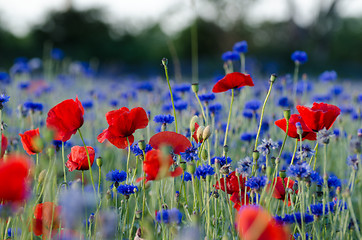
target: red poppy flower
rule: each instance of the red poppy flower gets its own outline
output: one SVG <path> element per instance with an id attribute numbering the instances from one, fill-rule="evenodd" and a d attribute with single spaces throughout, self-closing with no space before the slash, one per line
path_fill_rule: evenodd
<path id="1" fill-rule="evenodd" d="M 106 117 L 109 127 L 96 137 L 101 144 L 107 139 L 111 143 L 118 148 L 124 149 L 128 146 L 127 137 L 130 145 L 134 142 L 134 136 L 132 135 L 137 129 L 141 129 L 147 127 L 148 123 L 147 115 L 144 109 L 140 107 L 134 108 L 130 110 L 126 107 L 122 107 L 121 109 L 111 111 L 106 113 Z"/>
<path id="2" fill-rule="evenodd" d="M 241 206 L 250 204 L 249 203 L 249 196 L 243 191 L 239 192 L 241 193 L 235 192 L 231 195 L 230 200 L 231 201 L 235 204 L 234 205 L 233 207 L 238 211 L 240 210 Z"/>
<path id="3" fill-rule="evenodd" d="M 82 126 L 84 121 L 83 117 L 84 113 L 84 109 L 80 101 L 76 97 L 75 101 L 72 99 L 65 100 L 55 106 L 49 110 L 48 115 L 46 122 L 47 127 L 55 131 L 55 135 L 54 140 L 60 140 L 64 142 L 69 140 L 72 135 L 76 133 L 78 129 Z"/>
<path id="4" fill-rule="evenodd" d="M 81 170 L 88 170 L 89 168 L 88 160 L 85 147 L 83 146 L 74 146 L 71 148 L 71 152 L 68 156 L 68 160 L 66 163 L 66 167 L 70 170 L 68 171 Z M 91 146 L 87 146 L 88 151 L 90 159 L 91 165 L 92 167 L 94 160 L 95 156 L 95 152 L 93 148 Z"/>
<path id="5" fill-rule="evenodd" d="M 217 82 L 214 86 L 212 90 L 212 92 L 216 93 L 223 92 L 227 91 L 231 89 L 238 88 L 245 86 L 254 86 L 252 79 L 249 74 L 245 74 L 237 72 L 233 72 L 228 74 L 223 78 Z"/>
<path id="6" fill-rule="evenodd" d="M 302 140 L 306 140 L 305 139 L 313 141 L 316 140 L 316 133 L 311 130 L 305 123 L 303 118 L 298 114 L 293 114 L 290 116 L 289 123 L 288 136 L 292 138 L 297 138 L 299 141 L 299 136 L 297 132 L 297 130 L 296 123 L 300 123 L 302 127 L 303 131 L 302 136 Z M 276 121 L 275 120 L 275 125 L 282 129 L 285 133 L 286 131 L 286 123 L 287 123 L 285 118 L 284 118 Z"/>
<path id="7" fill-rule="evenodd" d="M 4 202 L 8 201 L 15 202 L 20 202 L 26 199 L 29 195 L 29 189 L 28 183 L 30 179 L 29 176 L 29 172 L 31 165 L 30 161 L 26 155 L 14 154 L 9 154 L 6 161 L 0 163 L 0 202 Z"/>
<path id="8" fill-rule="evenodd" d="M 175 132 L 168 131 L 164 131 L 154 135 L 150 138 L 149 143 L 154 149 L 159 149 L 163 146 L 171 146 L 173 150 L 174 154 L 179 154 L 186 151 L 186 149 L 192 146 L 191 142 L 184 136 Z"/>
<path id="9" fill-rule="evenodd" d="M 32 225 L 33 231 L 36 236 L 42 236 L 43 239 L 49 239 L 51 232 L 53 236 L 53 234 L 57 233 L 60 226 L 60 213 L 61 209 L 60 206 L 55 206 L 54 202 L 46 202 L 38 204 L 37 204 L 34 210 L 34 217 Z"/>
<path id="10" fill-rule="evenodd" d="M 241 208 L 236 217 L 237 230 L 238 230 L 240 238 L 244 240 L 288 240 L 290 237 L 290 233 L 287 227 L 279 225 L 271 215 L 265 210 L 258 206 L 248 205 Z"/>
<path id="11" fill-rule="evenodd" d="M 238 181 L 238 177 L 235 175 L 235 171 L 231 172 L 226 178 L 226 183 L 227 193 L 230 194 L 237 193 L 241 191 L 244 191 L 245 183 L 245 176 L 244 178 L 241 174 L 239 177 L 239 181 Z M 224 178 L 222 178 L 213 186 L 217 189 L 220 189 L 225 192 L 225 182 Z M 239 183 L 240 181 L 240 186 L 239 188 Z M 221 184 L 221 189 L 220 187 Z"/>
<path id="12" fill-rule="evenodd" d="M 304 121 L 309 128 L 316 132 L 325 128 L 329 130 L 339 115 L 341 111 L 337 106 L 329 104 L 323 103 L 318 103 L 314 102 L 312 107 L 311 108 L 299 105 L 296 107 L 299 113 L 304 120 Z"/>
<path id="13" fill-rule="evenodd" d="M 173 165 L 174 161 L 171 155 L 165 155 L 161 150 L 157 150 L 153 149 L 147 153 L 145 157 L 145 161 L 143 163 L 143 169 L 146 174 L 146 182 L 148 181 L 160 179 L 168 176 L 175 177 L 180 176 L 183 172 L 182 168 L 181 167 L 177 167 L 173 172 L 169 171 L 170 167 Z"/>
<path id="14" fill-rule="evenodd" d="M 4 155 L 8 145 L 8 141 L 5 135 L 3 134 L 2 133 L 2 138 L 1 147 L 0 160 Z"/>
<path id="15" fill-rule="evenodd" d="M 24 134 L 19 134 L 19 135 L 21 138 L 21 140 L 24 150 L 30 155 L 36 154 L 41 152 L 43 150 L 37 146 L 36 142 L 37 138 L 40 138 L 39 128 L 37 128 L 37 129 L 25 131 Z"/>
<path id="16" fill-rule="evenodd" d="M 275 184 L 275 187 L 273 193 L 273 197 L 284 201 L 286 196 L 286 193 L 285 188 L 287 185 L 288 183 L 288 188 L 292 190 L 294 193 L 298 193 L 298 191 L 294 191 L 293 189 L 294 181 L 291 179 L 289 179 L 289 185 L 288 182 L 288 178 L 284 178 L 284 185 L 283 183 L 283 179 L 280 177 L 276 177 L 278 178 L 274 178 L 273 185 L 270 184 L 272 183 L 269 183 L 267 188 L 268 192 Z M 289 199 L 288 200 L 289 202 Z"/>
<path id="17" fill-rule="evenodd" d="M 197 131 L 199 127 L 199 125 L 196 121 L 195 123 L 195 130 L 192 136 L 193 138 L 196 142 L 197 143 L 199 143 L 197 135 Z M 203 141 L 203 139 L 201 139 L 200 143 L 204 142 Z"/>

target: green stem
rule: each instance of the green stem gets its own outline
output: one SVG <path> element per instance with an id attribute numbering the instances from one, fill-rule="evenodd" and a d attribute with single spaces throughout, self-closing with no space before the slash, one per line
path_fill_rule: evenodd
<path id="1" fill-rule="evenodd" d="M 129 167 L 130 153 L 131 149 L 130 151 L 130 143 L 128 137 L 126 138 L 127 140 L 128 149 L 127 158 L 126 169 L 127 175 L 127 180 L 126 178 L 127 182 L 129 178 Z"/>
<path id="2" fill-rule="evenodd" d="M 175 129 L 177 134 L 178 130 L 178 126 L 177 122 L 176 111 L 175 107 L 174 102 L 172 91 L 172 90 L 169 79 L 168 72 L 167 64 L 163 64 L 164 66 L 165 74 L 169 89 L 172 105 L 174 114 L 175 122 Z"/>
<path id="3" fill-rule="evenodd" d="M 285 135 L 280 151 L 278 155 L 278 158 L 280 158 L 284 148 L 286 140 L 288 135 L 289 127 L 289 119 L 287 119 L 286 122 L 286 130 Z"/>
<path id="4" fill-rule="evenodd" d="M 241 67 L 241 73 L 245 73 L 245 54 L 244 53 L 240 53 Z"/>
<path id="5" fill-rule="evenodd" d="M 88 161 L 89 170 L 92 184 L 94 192 L 95 194 L 96 192 L 93 176 L 92 173 L 91 163 L 88 149 L 86 145 L 81 132 L 79 128 L 78 131 L 78 132 L 85 148 Z"/>
<path id="6" fill-rule="evenodd" d="M 195 94 L 196 99 L 197 99 L 201 109 L 205 124 L 207 124 L 208 120 L 207 122 L 206 114 L 205 114 L 203 106 L 201 102 L 197 93 L 198 92 L 194 92 Z"/>
<path id="7" fill-rule="evenodd" d="M 260 134 L 262 123 L 263 118 L 266 104 L 271 92 L 273 84 L 273 81 L 270 81 L 270 86 L 264 102 L 262 109 L 260 118 L 258 131 L 257 133 L 255 145 L 254 150 L 258 149 L 257 148 L 258 143 L 258 139 Z"/>
<path id="8" fill-rule="evenodd" d="M 65 167 L 66 169 L 65 160 L 64 147 L 64 143 L 62 140 L 62 154 L 63 166 L 64 180 L 65 184 L 67 181 L 66 175 L 66 171 Z"/>
<path id="9" fill-rule="evenodd" d="M 226 131 L 225 130 L 224 146 L 227 144 L 227 140 L 229 127 L 232 111 L 232 109 L 234 98 L 234 89 L 231 89 L 231 100 L 229 112 L 227 124 Z M 225 152 L 223 154 L 225 157 Z"/>
<path id="10" fill-rule="evenodd" d="M 99 173 L 98 186 L 98 195 L 100 195 L 100 191 L 101 177 L 101 165 L 99 168 Z"/>
<path id="11" fill-rule="evenodd" d="M 297 62 L 295 62 L 294 74 L 293 79 L 294 86 L 294 90 L 293 95 L 294 93 L 294 100 L 296 104 L 297 90 L 298 77 L 299 73 L 299 65 L 301 65 Z"/>

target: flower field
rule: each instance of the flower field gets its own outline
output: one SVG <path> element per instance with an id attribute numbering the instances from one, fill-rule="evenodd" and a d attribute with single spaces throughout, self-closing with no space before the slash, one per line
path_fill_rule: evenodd
<path id="1" fill-rule="evenodd" d="M 38 59 L 18 59 L 8 72 L 0 72 L 0 109 L 1 137 L 0 184 L 0 235 L 2 239 L 241 239 L 249 240 L 264 239 L 361 239 L 362 187 L 360 170 L 362 134 L 361 87 L 357 82 L 342 82 L 335 71 L 325 71 L 318 77 L 310 79 L 303 71 L 303 65 L 309 63 L 306 52 L 298 51 L 290 54 L 296 68 L 289 70 L 294 74 L 282 76 L 258 76 L 246 67 L 247 42 L 243 41 L 235 44 L 233 50 L 222 55 L 224 75 L 211 80 L 175 82 L 169 68 L 172 60 L 162 58 L 160 67 L 164 75 L 147 79 L 139 79 L 134 76 L 112 79 L 95 75 L 91 66 L 77 62 L 66 62 L 61 49 L 55 49 L 42 61 Z"/>

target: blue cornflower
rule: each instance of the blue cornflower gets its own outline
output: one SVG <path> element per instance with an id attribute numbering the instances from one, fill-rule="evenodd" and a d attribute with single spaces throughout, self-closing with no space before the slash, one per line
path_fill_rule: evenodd
<path id="1" fill-rule="evenodd" d="M 168 111 L 172 110 L 172 103 L 166 103 L 162 106 L 162 110 L 166 112 L 170 112 Z"/>
<path id="2" fill-rule="evenodd" d="M 312 98 L 314 102 L 327 102 L 331 100 L 331 96 L 328 94 L 324 94 L 326 95 L 316 95 L 312 97 L 314 98 Z"/>
<path id="3" fill-rule="evenodd" d="M 180 84 L 174 85 L 173 89 L 175 92 L 179 92 L 184 93 L 190 91 L 191 85 L 187 83 L 184 83 Z"/>
<path id="4" fill-rule="evenodd" d="M 233 49 L 235 52 L 242 53 L 246 53 L 248 50 L 248 45 L 246 41 L 244 40 L 245 41 L 241 41 L 234 44 Z"/>
<path id="5" fill-rule="evenodd" d="M 306 159 L 308 157 L 312 157 L 315 153 L 315 151 L 311 149 L 309 145 L 307 144 L 306 144 L 302 146 L 302 151 L 299 150 L 296 155 L 297 159 Z M 299 121 L 298 123 L 300 124 Z"/>
<path id="6" fill-rule="evenodd" d="M 55 60 L 62 60 L 64 58 L 64 54 L 63 50 L 62 50 L 58 48 L 53 48 L 51 52 L 51 57 Z"/>
<path id="7" fill-rule="evenodd" d="M 143 155 L 143 152 L 139 147 L 138 143 L 135 143 L 131 145 L 131 150 L 135 156 L 139 156 Z M 146 153 L 151 150 L 152 150 L 152 149 L 151 145 L 147 144 L 146 143 L 145 151 L 144 149 L 145 153 Z"/>
<path id="8" fill-rule="evenodd" d="M 118 192 L 123 195 L 128 196 L 131 194 L 133 194 L 137 192 L 138 192 L 138 187 L 134 185 L 130 185 L 124 184 L 126 185 L 119 185 L 117 189 Z"/>
<path id="9" fill-rule="evenodd" d="M 252 110 L 248 109 L 244 109 L 242 113 L 244 117 L 248 119 L 252 119 L 254 116 L 254 112 Z M 256 113 L 255 116 L 256 118 Z"/>
<path id="10" fill-rule="evenodd" d="M 284 222 L 287 223 L 292 224 L 298 222 L 296 223 L 301 224 L 302 214 L 298 212 L 299 213 L 290 214 L 286 214 L 284 218 L 283 219 Z M 314 221 L 314 216 L 306 213 L 303 217 L 304 223 L 308 224 L 309 223 Z"/>
<path id="11" fill-rule="evenodd" d="M 93 106 L 93 101 L 91 100 L 87 100 L 89 101 L 83 101 L 82 104 L 83 108 L 86 109 L 91 109 Z"/>
<path id="12" fill-rule="evenodd" d="M 301 51 L 294 51 L 296 52 L 292 53 L 291 58 L 293 61 L 299 64 L 303 64 L 308 61 L 308 57 L 306 53 L 307 52 Z"/>
<path id="13" fill-rule="evenodd" d="M 170 123 L 174 122 L 174 116 L 167 114 L 169 115 L 156 115 L 153 120 L 155 121 L 153 122 L 164 124 L 172 124 Z"/>
<path id="14" fill-rule="evenodd" d="M 323 82 L 329 82 L 334 81 L 336 80 L 338 76 L 336 72 L 337 71 L 332 70 L 330 71 L 325 71 L 319 76 L 319 80 Z"/>
<path id="15" fill-rule="evenodd" d="M 176 102 L 177 101 L 178 101 L 182 99 L 178 94 L 174 93 L 172 93 L 173 100 Z M 168 101 L 172 98 L 171 97 L 170 93 L 168 93 L 163 96 L 163 100 Z"/>
<path id="16" fill-rule="evenodd" d="M 297 164 L 293 165 L 290 166 L 287 171 L 287 175 L 291 177 L 301 178 L 305 178 L 309 176 L 311 172 L 311 168 L 309 164 L 306 162 L 298 162 Z"/>
<path id="17" fill-rule="evenodd" d="M 259 146 L 258 144 L 257 150 L 264 156 L 268 155 L 270 154 L 272 149 L 274 149 L 278 148 L 278 144 L 275 142 L 270 138 L 269 140 L 265 139 L 263 139 L 261 144 Z"/>
<path id="18" fill-rule="evenodd" d="M 348 156 L 347 159 L 347 165 L 348 165 L 353 168 L 353 169 L 357 171 L 359 167 L 359 162 L 360 162 L 357 156 L 358 155 L 351 155 L 353 156 Z"/>
<path id="19" fill-rule="evenodd" d="M 204 165 L 203 163 L 203 165 L 196 168 L 194 176 L 195 175 L 199 180 L 202 176 L 203 179 L 205 179 L 207 175 L 213 175 L 215 174 L 214 169 L 214 168 L 209 165 Z"/>
<path id="20" fill-rule="evenodd" d="M 151 82 L 145 81 L 147 82 L 142 82 L 137 85 L 136 87 L 138 90 L 149 91 L 147 92 L 152 92 L 154 87 L 153 88 L 153 84 Z"/>
<path id="21" fill-rule="evenodd" d="M 181 176 L 181 180 L 182 179 L 185 181 L 191 181 L 192 179 L 192 177 L 190 173 L 186 172 L 185 171 L 183 176 Z"/>
<path id="22" fill-rule="evenodd" d="M 256 136 L 256 133 L 250 133 L 246 132 L 242 134 L 240 138 L 242 141 L 246 141 L 250 143 Z"/>
<path id="23" fill-rule="evenodd" d="M 166 223 L 166 224 L 171 223 L 177 223 L 177 224 L 181 223 L 182 217 L 182 213 L 176 208 L 169 210 L 162 210 L 156 213 L 156 221 Z"/>
<path id="24" fill-rule="evenodd" d="M 267 181 L 268 180 L 266 176 L 260 176 L 256 177 L 252 177 L 247 180 L 245 184 L 245 186 L 247 186 L 256 191 L 260 190 L 266 185 Z"/>
<path id="25" fill-rule="evenodd" d="M 297 94 L 301 94 L 300 95 L 304 93 L 305 92 L 310 92 L 313 88 L 313 84 L 311 82 L 307 81 L 299 81 L 297 84 L 296 88 L 297 92 Z"/>
<path id="26" fill-rule="evenodd" d="M 207 93 L 199 95 L 199 97 L 200 101 L 209 102 L 215 99 L 215 94 L 213 93 Z"/>
<path id="27" fill-rule="evenodd" d="M 328 179 L 328 186 L 329 188 L 333 187 L 338 188 L 336 187 L 341 187 L 341 182 L 340 178 L 339 180 L 337 176 L 333 175 L 331 175 Z"/>
<path id="28" fill-rule="evenodd" d="M 120 171 L 117 169 L 109 171 L 106 175 L 106 180 L 108 181 L 117 183 L 125 181 L 127 177 L 127 173 L 124 171 Z"/>
<path id="29" fill-rule="evenodd" d="M 245 103 L 245 109 L 250 109 L 248 110 L 256 111 L 260 108 L 261 104 L 261 101 L 260 101 L 256 99 L 252 100 L 251 100 Z"/>
<path id="30" fill-rule="evenodd" d="M 314 182 L 319 185 L 323 185 L 323 181 L 324 183 L 323 179 L 318 172 L 314 171 L 311 171 L 310 174 L 310 178 L 312 182 Z"/>
<path id="31" fill-rule="evenodd" d="M 238 161 L 236 170 L 238 170 L 236 171 L 244 176 L 250 176 L 252 171 L 253 161 L 250 157 L 245 157 L 245 158 Z"/>
<path id="32" fill-rule="evenodd" d="M 9 84 L 11 82 L 10 75 L 8 73 L 4 72 L 0 72 L 0 83 L 5 84 Z"/>
<path id="33" fill-rule="evenodd" d="M 343 86 L 339 85 L 335 85 L 331 87 L 330 92 L 332 95 L 339 96 L 341 93 L 342 95 L 343 90 L 344 90 Z"/>
<path id="34" fill-rule="evenodd" d="M 30 82 L 26 81 L 22 82 L 21 81 L 18 85 L 18 88 L 21 90 L 25 90 L 29 88 L 30 84 Z"/>
<path id="35" fill-rule="evenodd" d="M 10 98 L 11 97 L 4 94 L 1 94 L 0 97 L 0 104 L 2 104 L 8 102 Z"/>
<path id="36" fill-rule="evenodd" d="M 228 51 L 224 53 L 223 53 L 221 58 L 223 58 L 221 59 L 225 62 L 230 61 L 235 61 L 240 59 L 240 55 L 237 52 L 233 51 Z"/>
<path id="37" fill-rule="evenodd" d="M 293 107 L 293 103 L 288 97 L 284 96 L 285 97 L 281 97 L 279 98 L 277 103 L 278 105 L 279 106 L 283 108 L 291 108 L 292 105 Z"/>
<path id="38" fill-rule="evenodd" d="M 199 147 L 196 143 L 196 146 L 192 141 L 192 146 L 187 148 L 185 151 L 186 152 L 181 152 L 180 154 L 182 158 L 188 162 L 195 160 L 199 160 L 198 153 L 198 147 Z"/>
<path id="39" fill-rule="evenodd" d="M 188 103 L 186 101 L 182 100 L 179 100 L 175 102 L 175 109 L 179 111 L 186 110 L 188 106 Z"/>
<path id="40" fill-rule="evenodd" d="M 39 103 L 32 102 L 28 101 L 29 102 L 25 102 L 23 105 L 26 110 L 37 111 L 42 112 L 43 110 L 43 104 Z"/>
<path id="41" fill-rule="evenodd" d="M 231 158 L 229 157 L 225 158 L 225 156 L 221 157 L 216 157 L 218 156 L 211 158 L 211 162 L 212 166 L 214 163 L 215 165 L 216 159 L 220 165 L 220 167 L 225 166 L 223 165 L 228 164 L 232 162 Z"/>
<path id="42" fill-rule="evenodd" d="M 219 113 L 222 109 L 222 104 L 218 103 L 213 103 L 215 104 L 209 105 L 209 112 L 214 114 L 215 115 Z"/>
<path id="43" fill-rule="evenodd" d="M 299 234 L 301 233 L 295 233 L 293 236 L 295 240 L 303 239 L 301 235 Z M 308 233 L 305 233 L 305 238 L 306 240 L 313 239 L 311 234 L 310 236 Z"/>
<path id="44" fill-rule="evenodd" d="M 312 214 L 314 215 L 321 216 L 323 215 L 323 203 L 317 203 L 319 204 L 310 205 L 310 209 Z M 324 214 L 328 214 L 330 212 L 328 211 L 334 212 L 334 207 L 335 203 L 334 202 L 330 202 L 330 203 L 324 205 Z"/>
<path id="45" fill-rule="evenodd" d="M 115 99 L 114 99 L 110 101 L 109 104 L 109 105 L 113 107 L 117 107 L 119 103 L 119 101 Z"/>

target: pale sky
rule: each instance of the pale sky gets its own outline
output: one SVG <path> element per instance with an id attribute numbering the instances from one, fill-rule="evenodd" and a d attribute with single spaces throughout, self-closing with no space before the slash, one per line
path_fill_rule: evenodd
<path id="1" fill-rule="evenodd" d="M 106 21 L 115 24 L 119 23 L 123 20 L 127 20 L 127 26 L 122 26 L 135 32 L 139 31 L 153 23 L 162 20 L 162 28 L 167 34 L 172 34 L 181 30 L 191 22 L 197 14 L 206 19 L 215 19 L 217 14 L 217 10 L 205 0 L 194 0 L 196 7 L 193 7 L 192 0 L 72 0 L 74 6 L 78 9 L 86 9 L 92 7 L 103 7 L 106 11 Z M 43 21 L 48 11 L 64 9 L 66 5 L 67 0 L 0 0 L 0 19 L 6 28 L 18 35 L 22 35 L 26 34 L 30 27 Z M 278 21 L 288 19 L 289 16 L 287 4 L 288 0 L 254 0 L 249 9 L 245 14 L 247 21 L 251 23 L 256 24 L 265 20 Z M 297 7 L 297 12 L 294 18 L 299 25 L 308 25 L 315 17 L 318 10 L 317 5 L 321 2 L 326 5 L 332 0 L 290 0 L 295 2 Z M 362 0 L 341 0 L 338 5 L 338 12 L 341 16 L 362 17 Z M 240 14 L 240 9 L 226 6 L 229 19 Z M 219 24 L 227 26 L 229 22 L 220 20 Z M 225 0 L 230 2 L 238 0 Z"/>

